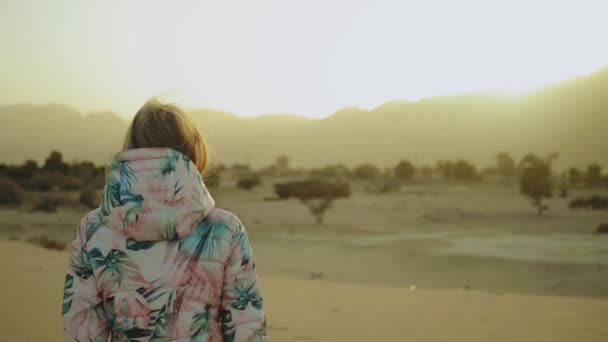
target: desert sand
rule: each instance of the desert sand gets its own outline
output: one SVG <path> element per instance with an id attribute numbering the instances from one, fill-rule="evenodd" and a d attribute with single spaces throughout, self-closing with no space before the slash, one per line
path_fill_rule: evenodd
<path id="1" fill-rule="evenodd" d="M 608 299 L 484 293 L 473 290 L 437 290 L 417 289 L 413 291 L 407 287 L 393 287 L 269 276 L 261 275 L 269 324 L 268 334 L 273 341 L 492 341 L 554 341 L 608 341 Z M 2 341 L 63 341 L 60 311 L 66 253 L 48 250 L 24 243 L 0 241 L 0 269 L 4 276 L 0 289 Z"/>

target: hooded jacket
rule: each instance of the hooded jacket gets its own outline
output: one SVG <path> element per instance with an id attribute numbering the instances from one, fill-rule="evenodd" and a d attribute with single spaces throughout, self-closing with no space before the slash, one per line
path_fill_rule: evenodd
<path id="1" fill-rule="evenodd" d="M 116 341 L 267 341 L 263 303 L 250 244 L 244 227 L 235 215 L 214 207 L 214 201 L 207 190 L 197 169 L 187 156 L 171 149 L 154 148 L 130 150 L 117 154 L 108 168 L 102 202 L 99 208 L 88 214 L 79 224 L 76 237 L 72 244 L 65 281 L 62 313 L 65 333 L 69 341 L 107 341 L 109 335 Z"/>

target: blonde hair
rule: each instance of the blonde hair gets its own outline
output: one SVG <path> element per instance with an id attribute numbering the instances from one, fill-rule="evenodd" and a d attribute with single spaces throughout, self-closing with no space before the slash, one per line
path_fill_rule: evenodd
<path id="1" fill-rule="evenodd" d="M 153 148 L 157 147 L 174 149 L 189 157 L 196 166 L 200 173 L 204 174 L 208 167 L 209 162 L 208 155 L 208 147 L 203 135 L 193 120 L 178 106 L 174 104 L 164 103 L 155 98 L 150 98 L 138 111 L 132 121 L 128 130 L 123 147 L 123 151 L 140 148 Z"/>

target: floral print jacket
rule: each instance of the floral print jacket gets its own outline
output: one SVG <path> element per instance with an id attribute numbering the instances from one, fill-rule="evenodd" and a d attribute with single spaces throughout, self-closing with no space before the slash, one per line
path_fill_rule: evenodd
<path id="1" fill-rule="evenodd" d="M 102 202 L 99 208 L 88 214 L 81 222 L 71 248 L 65 282 L 62 313 L 65 333 L 69 341 L 107 341 L 110 334 L 113 341 L 267 341 L 263 303 L 250 244 L 244 227 L 235 215 L 214 207 L 214 201 L 205 187 L 198 171 L 188 157 L 172 149 L 155 148 L 130 150 L 117 154 L 109 167 Z"/>

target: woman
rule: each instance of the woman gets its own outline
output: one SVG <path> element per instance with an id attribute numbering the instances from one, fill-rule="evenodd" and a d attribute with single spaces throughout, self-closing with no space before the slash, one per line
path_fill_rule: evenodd
<path id="1" fill-rule="evenodd" d="M 107 341 L 110 334 L 113 341 L 266 341 L 265 319 L 259 285 L 249 241 L 244 227 L 234 214 L 214 207 L 214 202 L 200 177 L 208 165 L 206 144 L 200 132 L 180 108 L 150 100 L 138 112 L 131 123 L 122 152 L 116 155 L 108 169 L 101 206 L 87 215 L 80 223 L 71 250 L 65 284 L 62 315 L 65 333 L 69 341 Z"/>

